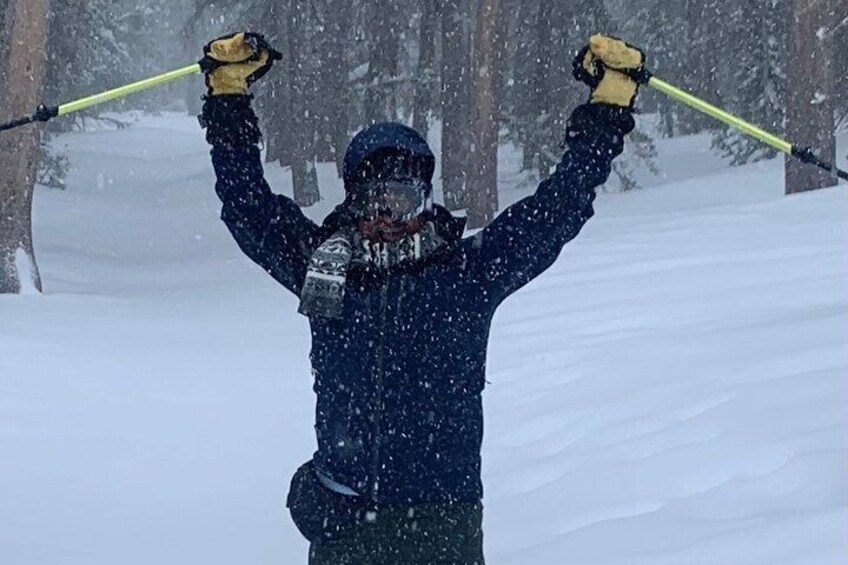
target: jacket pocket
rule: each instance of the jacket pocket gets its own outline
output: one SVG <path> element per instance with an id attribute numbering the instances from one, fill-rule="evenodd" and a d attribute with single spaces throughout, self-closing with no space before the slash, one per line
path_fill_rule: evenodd
<path id="1" fill-rule="evenodd" d="M 311 459 L 299 467 L 292 479 L 286 505 L 289 509 L 294 523 L 303 536 L 311 543 L 318 545 L 335 541 L 353 536 L 364 522 L 368 508 L 367 500 L 357 496 L 348 496 L 333 492 L 324 486 L 317 476 Z"/>

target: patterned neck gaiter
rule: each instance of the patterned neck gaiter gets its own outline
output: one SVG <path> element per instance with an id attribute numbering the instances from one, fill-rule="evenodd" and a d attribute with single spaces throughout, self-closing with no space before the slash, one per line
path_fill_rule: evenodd
<path id="1" fill-rule="evenodd" d="M 448 239 L 441 235 L 436 221 L 428 221 L 419 232 L 394 242 L 376 242 L 363 238 L 355 227 L 347 227 L 339 230 L 318 247 L 311 257 L 301 294 L 300 313 L 308 317 L 336 318 L 341 315 L 344 305 L 345 288 L 350 268 L 373 269 L 388 271 L 426 259 L 447 245 Z"/>

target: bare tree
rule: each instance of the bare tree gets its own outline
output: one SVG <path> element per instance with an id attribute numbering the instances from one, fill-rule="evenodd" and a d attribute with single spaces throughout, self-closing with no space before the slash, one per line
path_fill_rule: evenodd
<path id="1" fill-rule="evenodd" d="M 502 39 L 500 31 L 503 19 L 502 9 L 504 0 L 484 0 L 479 10 L 475 44 L 474 105 L 468 198 L 468 213 L 469 227 L 476 228 L 483 227 L 494 218 L 498 206 L 497 179 L 498 125 L 499 121 L 498 104 L 498 89 L 500 82 L 500 72 L 502 61 Z"/>
<path id="2" fill-rule="evenodd" d="M 38 127 L 30 125 L 0 134 L 0 293 L 18 293 L 29 286 L 41 290 L 41 282 L 33 250 L 31 217 L 33 192 L 38 164 L 40 137 Z M 6 63 L 7 84 L 3 118 L 11 118 L 32 112 L 39 102 L 46 64 L 46 41 L 48 30 L 49 0 L 13 0 L 7 8 L 13 10 L 11 19 L 7 20 L 8 53 Z"/>
<path id="3" fill-rule="evenodd" d="M 832 67 L 833 52 L 831 48 L 832 34 L 826 32 L 834 23 L 831 15 L 834 4 L 831 0 L 793 0 L 794 21 L 788 68 L 788 134 L 795 144 L 817 148 L 820 152 L 819 157 L 828 162 L 835 162 L 835 124 Z M 837 179 L 826 172 L 787 156 L 785 164 L 786 194 L 833 186 Z"/>

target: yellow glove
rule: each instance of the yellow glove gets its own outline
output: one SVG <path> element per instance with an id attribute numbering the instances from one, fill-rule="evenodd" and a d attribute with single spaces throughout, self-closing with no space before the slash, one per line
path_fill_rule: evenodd
<path id="1" fill-rule="evenodd" d="M 579 52 L 573 63 L 574 77 L 592 87 L 591 103 L 603 103 L 632 108 L 638 91 L 640 78 L 643 74 L 645 57 L 642 51 L 618 39 L 602 35 L 593 35 L 588 45 Z"/>
<path id="2" fill-rule="evenodd" d="M 249 86 L 266 74 L 276 60 L 280 59 L 281 55 L 270 47 L 262 35 L 241 32 L 214 40 L 204 47 L 204 58 L 200 63 L 206 76 L 206 82 L 211 95 L 247 95 Z"/>

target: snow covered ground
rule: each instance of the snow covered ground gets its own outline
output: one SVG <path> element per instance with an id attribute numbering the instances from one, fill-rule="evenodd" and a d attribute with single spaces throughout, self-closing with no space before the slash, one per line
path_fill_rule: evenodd
<path id="1" fill-rule="evenodd" d="M 848 383 L 848 249 L 845 187 L 783 198 L 780 160 L 731 169 L 707 151 L 704 138 L 660 143 L 664 178 L 643 178 L 648 190 L 600 196 L 596 217 L 549 272 L 508 301 L 496 317 L 490 345 L 485 458 L 487 559 L 492 564 L 678 565 L 683 564 L 844 564 L 848 558 Z M 291 471 L 312 453 L 312 399 L 306 320 L 295 313 L 296 300 L 240 255 L 220 221 L 207 149 L 193 119 L 175 115 L 145 118 L 131 129 L 63 135 L 73 166 L 67 192 L 40 190 L 36 196 L 35 238 L 46 291 L 42 296 L 0 296 L 0 562 L 4 565 L 305 563 L 306 546 L 291 524 L 283 504 Z M 502 198 L 509 202 L 529 192 L 514 153 L 504 149 Z M 319 219 L 341 193 L 330 168 L 319 171 L 327 199 L 308 213 Z M 286 173 L 276 168 L 268 172 L 274 187 L 287 190 Z"/>

